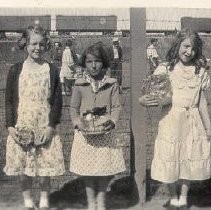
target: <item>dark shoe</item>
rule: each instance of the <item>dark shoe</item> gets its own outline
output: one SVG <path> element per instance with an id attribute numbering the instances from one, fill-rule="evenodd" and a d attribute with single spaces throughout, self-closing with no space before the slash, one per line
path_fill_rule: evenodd
<path id="1" fill-rule="evenodd" d="M 35 208 L 33 207 L 24 207 L 24 210 L 35 210 Z"/>
<path id="2" fill-rule="evenodd" d="M 50 210 L 50 208 L 48 207 L 43 207 L 39 208 L 39 210 Z"/>

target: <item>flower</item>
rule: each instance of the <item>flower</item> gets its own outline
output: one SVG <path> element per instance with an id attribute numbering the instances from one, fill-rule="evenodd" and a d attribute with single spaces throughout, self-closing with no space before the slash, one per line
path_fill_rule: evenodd
<path id="1" fill-rule="evenodd" d="M 170 94 L 171 94 L 171 84 L 169 78 L 167 74 L 162 74 L 160 75 L 150 75 L 146 77 L 147 78 L 143 80 L 143 83 L 141 88 L 142 94 L 147 95 L 152 95 L 156 96 L 160 99 L 162 99 L 166 96 Z"/>
<path id="2" fill-rule="evenodd" d="M 91 110 L 88 110 L 82 114 L 82 118 L 81 119 L 82 121 L 86 127 L 86 131 L 85 135 L 101 135 L 105 134 L 104 123 L 108 121 L 108 119 L 109 119 L 106 111 L 106 107 L 95 107 Z"/>
<path id="3" fill-rule="evenodd" d="M 19 127 L 17 128 L 18 132 L 18 137 L 21 144 L 21 145 L 26 146 L 32 145 L 34 142 L 34 137 L 35 139 L 34 133 L 31 129 L 25 126 L 23 127 Z"/>

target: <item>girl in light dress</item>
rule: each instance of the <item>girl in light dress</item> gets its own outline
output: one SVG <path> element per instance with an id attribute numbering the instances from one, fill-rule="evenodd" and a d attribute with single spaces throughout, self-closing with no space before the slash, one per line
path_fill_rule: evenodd
<path id="1" fill-rule="evenodd" d="M 206 100 L 204 92 L 210 85 L 210 78 L 205 70 L 206 64 L 206 60 L 202 54 L 202 41 L 197 33 L 195 33 L 190 30 L 185 30 L 178 33 L 166 57 L 167 63 L 159 66 L 154 73 L 155 75 L 168 74 L 171 83 L 172 95 L 168 100 L 160 101 L 155 96 L 147 95 L 142 96 L 139 100 L 142 105 L 147 106 L 156 106 L 160 102 L 164 105 L 171 103 L 171 107 L 167 114 L 159 121 L 158 134 L 155 141 L 154 154 L 151 169 L 151 178 L 168 184 L 171 197 L 165 206 L 172 208 L 184 206 L 187 207 L 187 196 L 191 180 L 205 180 L 210 178 L 210 143 L 211 129 Z M 179 197 L 177 194 L 177 187 L 180 187 Z"/>
<path id="2" fill-rule="evenodd" d="M 32 186 L 32 181 L 35 177 L 39 177 L 40 187 L 40 194 L 39 209 L 44 210 L 49 209 L 49 199 L 48 197 L 50 185 L 50 177 L 62 175 L 65 171 L 61 140 L 56 131 L 56 126 L 60 121 L 62 106 L 62 99 L 58 71 L 52 64 L 46 62 L 43 57 L 44 52 L 49 48 L 49 40 L 45 31 L 39 25 L 35 25 L 28 28 L 19 41 L 20 48 L 25 49 L 28 55 L 26 59 L 23 63 L 18 63 L 12 66 L 8 74 L 6 89 L 6 123 L 9 134 L 7 141 L 6 152 L 6 165 L 4 169 L 5 173 L 10 176 L 14 176 L 20 175 L 22 187 L 25 209 L 32 210 L 36 208 L 31 194 Z M 34 140 L 30 144 L 26 144 L 21 137 L 21 130 L 26 128 L 33 134 Z M 29 134 L 27 138 L 31 138 Z"/>
<path id="3" fill-rule="evenodd" d="M 107 68 L 109 63 L 107 54 L 102 45 L 96 44 L 87 48 L 82 55 L 81 60 L 82 65 L 85 69 L 83 77 L 76 80 L 71 100 L 70 111 L 72 121 L 75 128 L 74 140 L 71 152 L 70 167 L 70 171 L 84 177 L 88 204 L 88 208 L 91 210 L 96 210 L 94 209 L 102 210 L 106 209 L 105 204 L 105 195 L 108 184 L 112 176 L 126 170 L 125 164 L 121 147 L 118 146 L 118 141 L 115 134 L 114 129 L 119 118 L 121 107 L 119 99 L 119 91 L 116 79 L 110 78 L 106 75 Z M 99 114 L 104 119 L 100 126 L 101 126 L 103 133 L 96 135 L 86 135 L 86 133 L 89 129 L 86 123 L 84 123 L 83 116 L 91 110 L 93 112 L 98 112 L 95 110 L 101 110 Z"/>

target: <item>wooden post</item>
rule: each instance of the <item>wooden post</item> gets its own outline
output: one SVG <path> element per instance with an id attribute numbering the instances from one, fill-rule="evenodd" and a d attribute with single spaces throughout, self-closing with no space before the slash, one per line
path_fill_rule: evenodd
<path id="1" fill-rule="evenodd" d="M 136 206 L 130 209 L 138 210 L 142 209 L 146 198 L 146 154 L 145 139 L 146 141 L 145 109 L 139 104 L 138 99 L 140 95 L 141 87 L 141 82 L 146 75 L 146 68 L 147 64 L 146 55 L 146 22 L 145 24 L 146 16 L 146 8 L 130 8 L 130 20 L 131 42 L 131 102 L 131 128 L 132 134 L 131 145 L 134 149 L 134 156 L 133 155 L 130 157 L 134 157 L 135 180 L 137 186 L 137 190 L 139 195 L 139 202 Z"/>

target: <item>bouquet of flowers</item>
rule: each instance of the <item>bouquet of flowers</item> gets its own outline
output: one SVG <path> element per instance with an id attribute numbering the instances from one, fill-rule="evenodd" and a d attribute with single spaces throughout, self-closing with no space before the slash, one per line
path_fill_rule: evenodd
<path id="1" fill-rule="evenodd" d="M 29 149 L 33 147 L 37 147 L 42 145 L 46 143 L 46 142 L 43 141 L 43 129 L 35 128 L 37 129 L 32 129 L 26 126 L 20 126 L 22 127 L 17 127 L 18 135 L 18 141 L 21 146 L 25 149 Z"/>
<path id="2" fill-rule="evenodd" d="M 34 133 L 31 129 L 26 126 L 22 126 L 24 127 L 17 127 L 18 134 L 18 138 L 20 143 L 22 146 L 27 147 L 34 144 L 34 141 L 35 137 Z"/>
<path id="3" fill-rule="evenodd" d="M 106 112 L 106 107 L 96 107 L 91 110 L 88 110 L 84 113 L 83 114 L 82 121 L 85 125 L 87 129 L 85 135 L 100 135 L 105 134 L 104 125 L 103 125 L 108 119 Z"/>
<path id="4" fill-rule="evenodd" d="M 162 100 L 163 99 L 166 97 L 171 95 L 171 84 L 169 78 L 170 77 L 166 74 L 162 74 L 160 75 L 151 75 L 147 76 L 147 78 L 143 80 L 143 84 L 141 88 L 142 92 L 142 94 L 147 95 L 152 95 L 158 97 L 158 99 Z"/>

